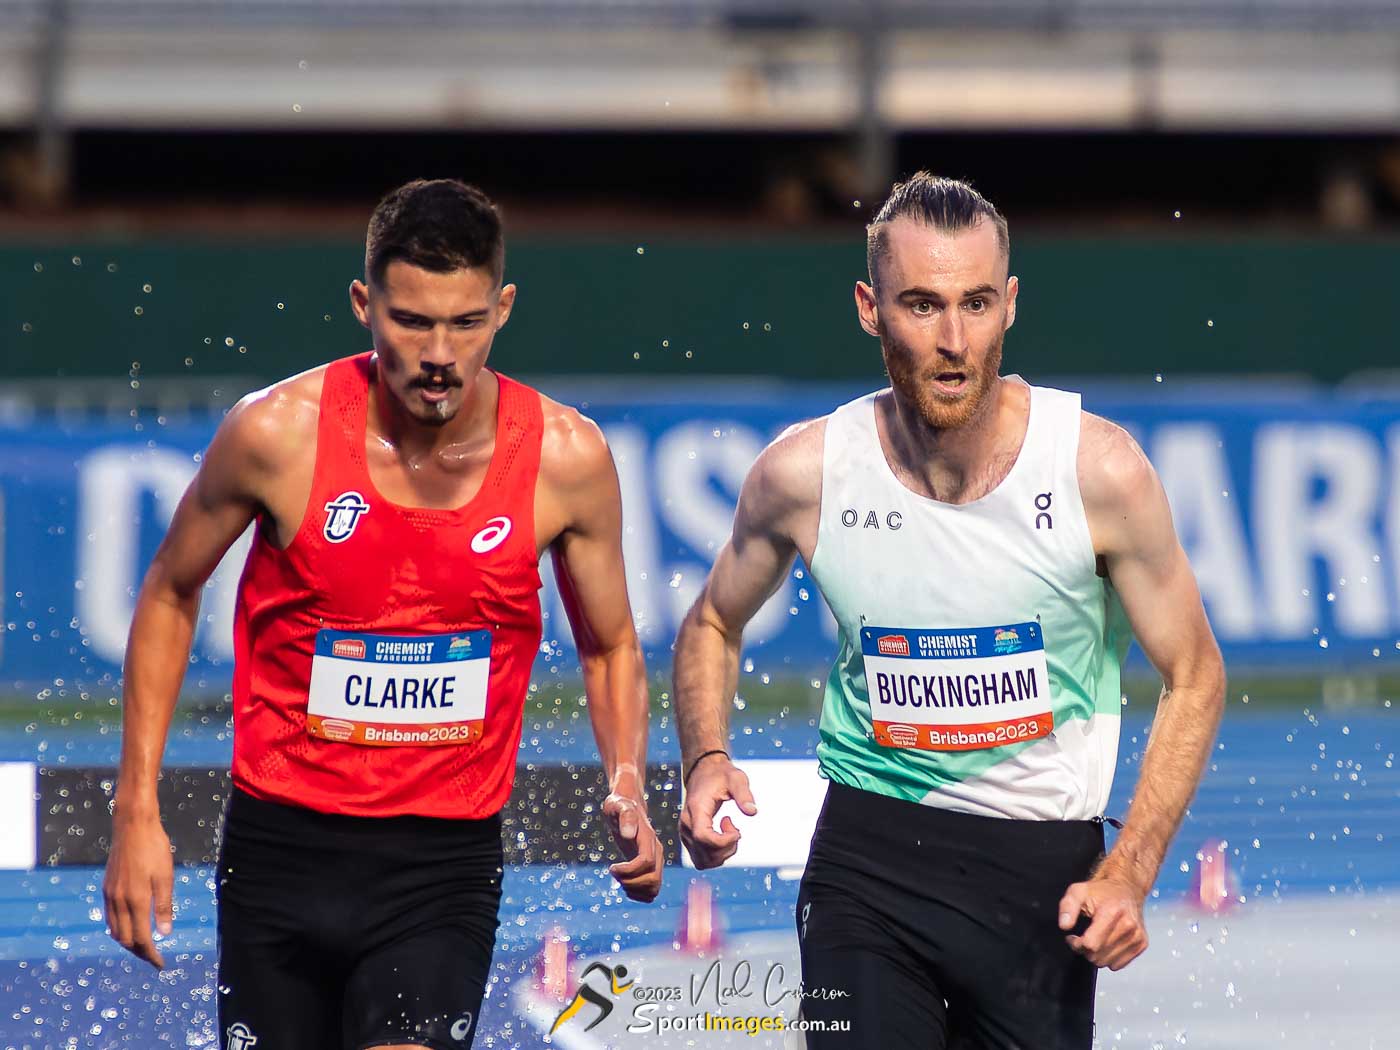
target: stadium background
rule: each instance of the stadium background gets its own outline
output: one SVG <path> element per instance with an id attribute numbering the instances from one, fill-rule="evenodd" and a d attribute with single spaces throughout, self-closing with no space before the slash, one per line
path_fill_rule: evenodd
<path id="1" fill-rule="evenodd" d="M 668 687 L 670 639 L 727 528 L 738 483 L 759 447 L 781 427 L 882 383 L 877 346 L 855 326 L 850 285 L 863 274 L 863 226 L 892 179 L 921 168 L 970 179 L 1010 217 L 1021 312 L 1006 345 L 1006 370 L 1085 391 L 1086 406 L 1130 426 L 1160 470 L 1232 673 L 1226 724 L 1206 781 L 1158 882 L 1147 958 L 1100 983 L 1100 1046 L 1396 1046 L 1379 964 L 1400 928 L 1395 686 L 1400 647 L 1400 391 L 1393 286 L 1400 256 L 1400 5 L 1381 0 L 1174 4 L 1102 0 L 972 4 L 615 0 L 353 4 L 108 0 L 0 0 L 0 869 L 0 1046 L 215 1046 L 210 867 L 229 750 L 229 618 L 240 548 L 212 582 L 162 785 L 180 870 L 180 914 L 160 977 L 106 942 L 99 913 L 125 629 L 140 576 L 221 412 L 249 389 L 368 344 L 347 310 L 346 285 L 361 271 L 364 221 L 379 194 L 409 177 L 453 175 L 477 182 L 503 202 L 518 311 L 497 341 L 492 363 L 588 410 L 606 429 L 623 477 L 629 586 L 653 673 L 652 811 L 675 865 L 676 748 Z M 719 957 L 792 965 L 791 906 L 820 785 L 810 769 L 831 624 L 800 567 L 750 631 L 733 718 L 737 750 L 754 774 L 764 812 L 734 867 L 704 876 L 673 866 L 657 906 L 633 908 L 608 887 L 605 844 L 583 807 L 601 797 L 571 641 L 551 585 L 507 837 L 510 867 L 496 968 L 478 1045 L 538 1047 L 559 1005 L 554 992 L 590 959 L 625 960 L 650 983 L 683 983 Z M 1156 683 L 1133 655 L 1113 813 L 1124 813 L 1152 714 Z M 560 1029 L 560 1046 L 721 1045 L 721 1036 L 628 1035 L 628 1008 L 590 1033 Z M 1199 908 L 1218 882 L 1230 906 Z"/>

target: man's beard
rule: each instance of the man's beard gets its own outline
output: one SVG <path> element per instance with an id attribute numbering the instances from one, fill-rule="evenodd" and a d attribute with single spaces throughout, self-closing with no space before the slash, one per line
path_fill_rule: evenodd
<path id="1" fill-rule="evenodd" d="M 905 402 L 914 406 L 923 420 L 934 429 L 952 429 L 965 426 L 977 416 L 986 405 L 1000 370 L 1004 332 L 998 332 L 994 342 L 988 349 L 981 366 L 975 372 L 963 366 L 954 367 L 944 360 L 937 361 L 932 368 L 919 374 L 914 363 L 915 357 L 908 349 L 894 340 L 886 329 L 881 336 L 882 350 L 887 372 L 893 387 Z M 966 376 L 962 390 L 955 396 L 942 395 L 933 385 L 937 374 L 946 371 L 962 371 Z"/>

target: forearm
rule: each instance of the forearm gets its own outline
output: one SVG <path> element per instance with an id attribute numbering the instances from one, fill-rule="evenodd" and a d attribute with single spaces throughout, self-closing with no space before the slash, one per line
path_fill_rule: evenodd
<path id="1" fill-rule="evenodd" d="M 1144 896 L 1150 891 L 1172 839 L 1197 788 L 1215 740 L 1223 709 L 1224 679 L 1213 676 L 1206 682 L 1163 691 L 1134 797 L 1118 841 L 1097 872 L 1097 877 L 1120 878 L 1137 887 Z"/>
<path id="2" fill-rule="evenodd" d="M 581 659 L 591 721 L 610 790 L 640 797 L 644 790 L 649 712 L 649 701 L 644 662 L 639 644 L 634 635 L 631 640 L 610 650 L 588 653 Z"/>
<path id="3" fill-rule="evenodd" d="M 121 753 L 115 805 L 116 817 L 145 817 L 157 814 L 156 787 L 169 728 L 178 699 L 192 642 L 199 603 L 198 591 L 185 597 L 148 582 L 139 595 L 128 640 L 124 670 Z"/>
<path id="4" fill-rule="evenodd" d="M 698 605 L 685 619 L 677 638 L 674 666 L 674 691 L 683 768 L 688 771 L 696 760 L 707 751 L 729 748 L 728 713 L 737 687 L 741 637 L 726 633 L 716 622 L 702 615 Z"/>

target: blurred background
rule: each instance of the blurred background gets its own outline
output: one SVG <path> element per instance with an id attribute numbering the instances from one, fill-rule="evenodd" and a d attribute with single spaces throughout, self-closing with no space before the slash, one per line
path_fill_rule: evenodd
<path id="1" fill-rule="evenodd" d="M 586 814 L 602 793 L 572 642 L 551 583 L 507 833 L 509 868 L 498 956 L 477 1045 L 538 1047 L 588 959 L 625 960 L 646 984 L 682 984 L 741 959 L 795 981 L 792 905 L 823 783 L 814 774 L 816 723 L 835 627 L 800 564 L 749 630 L 732 729 L 764 810 L 732 865 L 701 877 L 681 866 L 669 645 L 728 528 L 738 486 L 757 452 L 781 428 L 885 383 L 877 345 L 858 329 L 850 294 L 864 274 L 864 226 L 895 180 L 921 169 L 970 180 L 1008 216 L 1021 300 L 1004 370 L 1085 392 L 1085 406 L 1132 429 L 1160 472 L 1231 672 L 1227 717 L 1213 764 L 1153 894 L 1150 954 L 1100 983 L 1099 1046 L 1394 1047 L 1381 956 L 1399 933 L 1400 734 L 1391 702 L 1400 674 L 1400 330 L 1392 289 L 1400 269 L 1400 4 L 1390 0 L 999 0 L 989 3 L 817 0 L 221 0 L 0 0 L 0 869 L 0 1046 L 217 1046 L 211 860 L 227 781 L 232 601 L 246 545 L 235 547 L 210 585 L 162 784 L 183 896 L 161 976 L 106 941 L 100 912 L 126 630 L 142 573 L 222 413 L 248 390 L 370 345 L 347 307 L 369 213 L 381 194 L 409 178 L 454 176 L 476 183 L 503 204 L 517 308 L 491 363 L 583 409 L 605 428 L 623 481 L 629 590 L 653 676 L 652 811 L 673 863 L 659 904 L 634 908 L 610 887 L 608 843 Z M 1114 815 L 1125 814 L 1161 683 L 1136 651 L 1129 659 Z M 590 1032 L 560 1030 L 559 1046 L 725 1045 L 722 1033 L 627 1032 L 631 1004 Z M 755 996 L 744 1010 L 794 1015 Z M 720 1005 L 688 997 L 676 1016 Z"/>

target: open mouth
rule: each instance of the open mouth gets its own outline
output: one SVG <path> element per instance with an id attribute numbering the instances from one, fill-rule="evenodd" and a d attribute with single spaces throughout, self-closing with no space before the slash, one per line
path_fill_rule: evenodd
<path id="1" fill-rule="evenodd" d="M 455 385 L 445 377 L 436 376 L 421 381 L 417 384 L 420 395 L 424 400 L 430 403 L 435 403 L 445 400 Z"/>
<path id="2" fill-rule="evenodd" d="M 952 393 L 964 389 L 968 381 L 966 373 L 957 371 L 947 371 L 938 373 L 933 377 L 935 386 L 941 390 Z"/>

